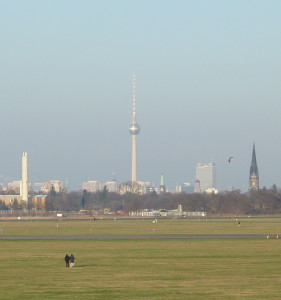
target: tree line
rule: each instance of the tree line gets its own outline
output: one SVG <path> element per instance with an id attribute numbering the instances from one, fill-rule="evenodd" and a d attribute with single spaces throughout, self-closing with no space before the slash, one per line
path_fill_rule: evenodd
<path id="1" fill-rule="evenodd" d="M 210 215 L 215 214 L 249 215 L 268 214 L 276 214 L 281 213 L 281 191 L 274 186 L 269 189 L 264 188 L 256 191 L 242 193 L 238 190 L 219 194 L 203 194 L 189 193 L 174 194 L 170 193 L 160 194 L 154 193 L 141 195 L 129 192 L 122 195 L 115 193 L 109 192 L 106 187 L 101 191 L 94 193 L 84 191 L 62 192 L 57 193 L 53 190 L 47 195 L 46 202 L 46 211 L 61 211 L 65 212 L 82 210 L 88 213 L 103 213 L 105 209 L 114 213 L 121 211 L 127 213 L 134 211 L 139 211 L 145 209 L 151 210 L 164 209 L 170 210 L 178 208 L 179 203 L 182 207 L 183 211 L 192 212 L 196 211 L 205 212 Z M 11 207 L 7 207 L 4 203 L 0 201 L 0 210 L 22 209 L 16 201 Z"/>
<path id="2" fill-rule="evenodd" d="M 48 194 L 46 202 L 46 211 L 75 211 L 82 210 L 90 212 L 103 213 L 104 208 L 112 212 L 123 211 L 128 214 L 131 211 L 139 211 L 145 209 L 153 210 L 154 209 L 176 209 L 180 203 L 184 211 L 196 211 L 207 212 L 207 214 L 230 214 L 241 215 L 276 214 L 281 213 L 281 191 L 274 186 L 270 189 L 264 188 L 256 191 L 252 191 L 245 193 L 238 191 L 234 191 L 217 194 L 189 194 L 185 193 L 177 194 L 168 193 L 162 194 L 157 194 L 153 192 L 150 194 L 140 195 L 133 193 L 127 193 L 123 195 L 109 192 L 105 187 L 101 192 L 92 193 L 85 190 L 81 192 L 59 193 L 52 192 Z"/>

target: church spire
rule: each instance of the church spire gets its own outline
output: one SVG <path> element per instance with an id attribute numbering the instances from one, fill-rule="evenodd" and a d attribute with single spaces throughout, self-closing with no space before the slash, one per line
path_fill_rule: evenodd
<path id="1" fill-rule="evenodd" d="M 257 163 L 256 157 L 255 146 L 255 142 L 253 145 L 252 158 L 252 160 L 250 168 L 249 185 L 249 189 L 252 190 L 258 190 L 259 188 L 259 175 Z"/>

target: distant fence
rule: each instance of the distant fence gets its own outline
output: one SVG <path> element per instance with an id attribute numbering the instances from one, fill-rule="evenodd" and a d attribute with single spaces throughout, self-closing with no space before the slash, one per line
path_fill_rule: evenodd
<path id="1" fill-rule="evenodd" d="M 60 214 L 63 216 L 68 216 L 79 215 L 79 211 L 48 211 L 42 212 L 44 211 L 28 210 L 0 210 L 0 217 L 15 216 L 52 216 L 57 217 L 58 214 Z"/>
<path id="2" fill-rule="evenodd" d="M 172 216 L 177 217 L 185 216 L 186 217 L 206 217 L 207 213 L 205 212 L 186 212 L 172 211 L 168 211 L 168 210 L 164 212 L 156 211 L 141 211 L 129 212 L 129 215 L 135 217 L 157 217 L 161 216 L 172 217 Z"/>
<path id="3" fill-rule="evenodd" d="M 190 217 L 204 217 L 208 214 L 205 212 L 187 212 L 187 214 L 186 215 Z"/>
<path id="4" fill-rule="evenodd" d="M 45 213 L 43 212 L 31 210 L 0 210 L 0 216 L 17 216 L 34 215 L 45 215 Z"/>
<path id="5" fill-rule="evenodd" d="M 54 212 L 46 212 L 30 210 L 0 210 L 0 217 L 17 216 L 46 216 L 53 215 L 56 213 Z"/>

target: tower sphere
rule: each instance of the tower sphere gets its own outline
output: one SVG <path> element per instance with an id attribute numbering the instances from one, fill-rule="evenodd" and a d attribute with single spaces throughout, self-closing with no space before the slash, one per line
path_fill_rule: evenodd
<path id="1" fill-rule="evenodd" d="M 129 128 L 129 131 L 131 135 L 135 135 L 139 134 L 140 130 L 140 125 L 139 127 L 138 123 L 132 123 Z"/>

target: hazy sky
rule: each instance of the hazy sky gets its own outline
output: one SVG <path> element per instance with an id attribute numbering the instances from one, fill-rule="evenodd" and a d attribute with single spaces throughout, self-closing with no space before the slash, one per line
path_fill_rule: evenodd
<path id="1" fill-rule="evenodd" d="M 0 0 L 0 75 L 1 131 L 0 182 L 20 179 L 22 151 L 29 152 L 29 177 L 31 182 L 40 182 L 53 179 L 68 180 L 71 189 L 81 188 L 81 182 L 89 180 L 110 181 L 114 172 L 117 181 L 123 182 L 131 179 L 131 136 L 128 131 L 131 120 L 132 104 L 132 73 L 136 72 L 137 88 L 137 119 L 142 131 L 137 137 L 138 157 L 138 180 L 160 183 L 161 172 L 165 173 L 165 183 L 171 191 L 177 183 L 195 182 L 195 169 L 198 162 L 216 162 L 217 188 L 224 189 L 231 186 L 247 191 L 253 142 L 255 142 L 261 186 L 281 185 L 280 137 L 281 113 L 281 1 L 237 0 L 229 1 L 189 0 L 102 0 L 98 1 L 42 0 Z M 235 156 L 231 164 L 226 161 L 229 156 Z"/>

